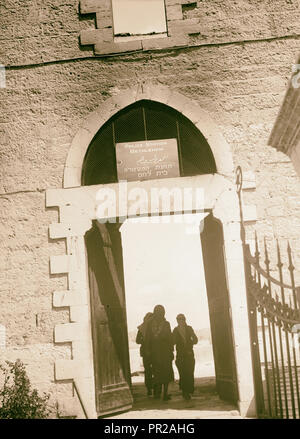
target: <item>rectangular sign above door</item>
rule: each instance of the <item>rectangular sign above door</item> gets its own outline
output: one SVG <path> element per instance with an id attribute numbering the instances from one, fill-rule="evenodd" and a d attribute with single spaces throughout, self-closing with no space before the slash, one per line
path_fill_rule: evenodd
<path id="1" fill-rule="evenodd" d="M 135 181 L 155 179 L 178 177 L 180 176 L 178 153 L 177 140 L 173 138 L 174 139 L 153 140 L 149 140 L 133 142 L 119 143 L 116 144 L 116 158 L 117 164 L 118 180 Z"/>

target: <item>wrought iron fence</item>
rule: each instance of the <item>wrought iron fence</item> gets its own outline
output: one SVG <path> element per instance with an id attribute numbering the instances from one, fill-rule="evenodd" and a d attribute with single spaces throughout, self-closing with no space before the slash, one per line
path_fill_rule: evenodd
<path id="1" fill-rule="evenodd" d="M 284 269 L 279 244 L 277 240 L 277 263 L 278 279 L 271 275 L 269 253 L 265 239 L 264 241 L 263 255 L 260 254 L 257 236 L 255 236 L 255 254 L 251 254 L 249 246 L 245 241 L 245 233 L 243 223 L 241 195 L 242 178 L 240 169 L 238 169 L 237 176 L 238 193 L 240 198 L 241 218 L 246 278 L 249 317 L 256 400 L 258 417 L 273 418 L 300 418 L 300 353 L 299 346 L 300 318 L 300 288 L 295 286 L 295 268 L 293 263 L 291 247 L 287 244 L 287 252 L 289 283 L 284 282 Z"/>
<path id="2" fill-rule="evenodd" d="M 291 279 L 291 285 L 283 283 L 283 268 L 278 242 L 277 244 L 278 266 L 279 281 L 270 275 L 270 263 L 266 242 L 264 247 L 265 259 L 265 270 L 261 267 L 260 255 L 256 238 L 256 245 L 255 256 L 251 255 L 249 246 L 245 246 L 246 275 L 250 322 L 251 339 L 254 360 L 256 364 L 254 366 L 258 414 L 263 417 L 300 418 L 300 395 L 299 391 L 300 365 L 299 347 L 296 339 L 299 335 L 293 330 L 300 321 L 300 312 L 297 297 L 297 290 L 294 283 L 294 267 L 292 263 L 291 249 L 288 244 L 289 268 Z"/>

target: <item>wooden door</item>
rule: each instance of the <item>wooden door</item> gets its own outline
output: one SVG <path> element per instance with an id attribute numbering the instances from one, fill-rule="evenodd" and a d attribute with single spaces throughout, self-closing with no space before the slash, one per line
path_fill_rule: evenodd
<path id="1" fill-rule="evenodd" d="M 130 373 L 126 314 L 121 237 L 118 225 L 114 224 L 100 224 L 94 220 L 92 229 L 88 231 L 85 237 L 88 259 L 91 306 L 92 328 L 97 411 L 99 416 L 127 410 L 132 407 L 132 397 L 130 389 Z"/>
<path id="2" fill-rule="evenodd" d="M 231 402 L 236 403 L 238 399 L 238 392 L 235 360 L 229 297 L 226 276 L 226 270 L 224 254 L 224 244 L 222 224 L 210 214 L 204 219 L 204 229 L 201 235 L 202 248 L 209 310 L 216 377 L 216 385 L 220 398 Z"/>

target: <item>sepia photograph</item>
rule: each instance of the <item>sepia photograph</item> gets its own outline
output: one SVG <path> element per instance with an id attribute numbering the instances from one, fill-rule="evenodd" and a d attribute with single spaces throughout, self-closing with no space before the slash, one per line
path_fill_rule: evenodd
<path id="1" fill-rule="evenodd" d="M 0 422 L 11 419 L 96 420 L 106 434 L 195 433 L 196 420 L 300 419 L 300 0 L 0 0 Z"/>

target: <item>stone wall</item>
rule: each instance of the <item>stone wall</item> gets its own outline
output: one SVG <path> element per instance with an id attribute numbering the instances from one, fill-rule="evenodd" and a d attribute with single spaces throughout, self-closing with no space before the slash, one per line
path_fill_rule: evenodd
<path id="1" fill-rule="evenodd" d="M 300 284 L 300 183 L 288 157 L 266 145 L 278 112 L 299 46 L 299 1 L 248 1 L 212 0 L 198 1 L 196 7 L 183 8 L 182 21 L 194 20 L 200 31 L 189 35 L 184 48 L 160 49 L 159 44 L 152 50 L 106 57 L 94 57 L 93 46 L 81 46 L 79 39 L 80 31 L 95 30 L 95 14 L 80 15 L 78 0 L 2 0 L 0 7 L 0 63 L 6 66 L 6 88 L 0 89 L 0 157 L 1 163 L 0 186 L 0 304 L 0 323 L 6 326 L 7 339 L 5 356 L 9 359 L 20 358 L 28 365 L 29 374 L 40 389 L 51 391 L 54 402 L 59 394 L 71 394 L 71 382 L 67 381 L 57 386 L 54 379 L 54 360 L 70 358 L 71 352 L 69 343 L 53 343 L 54 325 L 69 322 L 69 308 L 56 310 L 52 305 L 52 291 L 67 289 L 66 275 L 49 275 L 49 256 L 65 252 L 65 240 L 51 240 L 48 236 L 48 224 L 58 221 L 58 211 L 45 207 L 45 189 L 62 187 L 63 169 L 72 139 L 85 118 L 108 98 L 139 83 L 148 82 L 165 85 L 193 100 L 212 117 L 232 149 L 234 164 L 254 173 L 257 188 L 244 193 L 245 204 L 255 204 L 257 208 L 257 222 L 247 226 L 248 239 L 253 239 L 255 229 L 260 240 L 265 236 L 271 251 L 271 260 L 275 261 L 275 237 L 277 237 L 284 252 L 288 238 L 294 252 L 297 271 L 297 283 Z"/>

